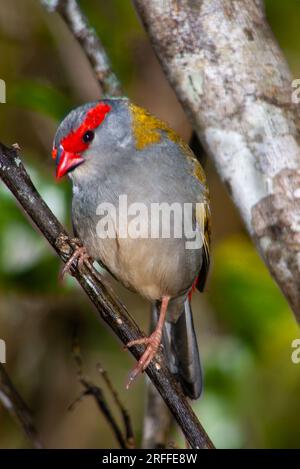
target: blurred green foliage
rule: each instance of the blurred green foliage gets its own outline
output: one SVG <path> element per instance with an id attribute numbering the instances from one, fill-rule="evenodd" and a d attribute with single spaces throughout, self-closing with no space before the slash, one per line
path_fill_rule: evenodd
<path id="1" fill-rule="evenodd" d="M 300 413 L 300 402 L 297 396 L 300 386 L 298 365 L 292 363 L 291 358 L 292 349 L 291 344 L 294 338 L 299 336 L 299 330 L 286 302 L 274 283 L 250 241 L 243 235 L 234 235 L 221 242 L 214 250 L 214 262 L 209 294 L 210 302 L 218 313 L 219 329 L 219 337 L 214 337 L 206 352 L 206 385 L 207 393 L 202 403 L 196 405 L 202 419 L 215 435 L 215 441 L 222 447 L 250 446 L 255 447 L 299 447 L 299 419 L 292 416 Z M 233 433 L 227 432 L 228 421 Z M 208 411 L 215 406 L 215 410 Z"/>
<path id="2" fill-rule="evenodd" d="M 50 117 L 59 122 L 72 108 L 72 102 L 66 95 L 62 93 L 56 88 L 47 83 L 43 83 L 32 80 L 28 80 L 24 81 L 20 81 L 11 88 L 7 98 L 10 104 L 40 113 Z"/>
<path id="3" fill-rule="evenodd" d="M 125 88 L 132 83 L 132 75 L 135 70 L 136 64 L 134 60 L 134 52 L 139 39 L 142 35 L 142 29 L 140 24 L 137 20 L 137 17 L 131 2 L 122 0 L 114 0 L 113 5 L 109 2 L 102 1 L 97 3 L 93 0 L 80 0 L 80 4 L 83 10 L 90 20 L 92 25 L 99 34 L 110 59 L 113 68 Z"/>
<path id="4" fill-rule="evenodd" d="M 240 236 L 232 236 L 215 249 L 215 265 L 212 283 L 213 294 L 211 300 L 219 312 L 219 317 L 226 325 L 231 333 L 238 336 L 256 351 L 265 339 L 267 332 L 272 332 L 275 323 L 284 319 L 289 308 L 281 293 L 275 286 L 267 270 L 263 267 L 262 262 L 248 239 Z"/>

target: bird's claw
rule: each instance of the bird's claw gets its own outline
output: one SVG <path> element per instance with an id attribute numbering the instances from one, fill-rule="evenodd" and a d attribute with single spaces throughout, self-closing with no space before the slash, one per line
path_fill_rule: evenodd
<path id="1" fill-rule="evenodd" d="M 82 245 L 80 240 L 76 238 L 73 238 L 70 243 L 74 249 L 73 253 L 63 268 L 60 273 L 60 280 L 63 280 L 66 273 L 70 273 L 73 262 L 77 261 L 78 268 L 81 269 L 85 263 L 90 264 L 91 264 L 91 259 L 87 252 L 86 248 Z"/>
<path id="2" fill-rule="evenodd" d="M 130 385 L 136 378 L 140 374 L 144 372 L 157 353 L 160 346 L 161 340 L 161 331 L 155 331 L 148 337 L 143 338 L 130 341 L 126 346 L 127 349 L 135 345 L 146 345 L 146 349 L 140 358 L 138 362 L 130 373 L 128 379 L 128 381 L 126 385 L 126 389 L 129 389 Z"/>

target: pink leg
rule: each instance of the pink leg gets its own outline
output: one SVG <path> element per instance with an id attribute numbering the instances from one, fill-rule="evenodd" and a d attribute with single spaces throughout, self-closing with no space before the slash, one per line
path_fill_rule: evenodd
<path id="1" fill-rule="evenodd" d="M 75 248 L 73 253 L 69 260 L 67 261 L 60 274 L 60 279 L 63 280 L 63 279 L 66 274 L 66 273 L 70 273 L 70 270 L 72 265 L 74 261 L 77 261 L 78 265 L 80 269 L 86 261 L 87 262 L 91 263 L 91 259 L 87 253 L 86 248 L 80 244 L 80 239 L 79 241 L 76 237 L 71 241 Z"/>
<path id="2" fill-rule="evenodd" d="M 135 340 L 131 341 L 127 344 L 127 348 L 131 347 L 135 345 L 147 345 L 146 349 L 136 365 L 129 375 L 129 379 L 126 388 L 128 389 L 131 384 L 137 376 L 145 370 L 155 356 L 159 348 L 161 342 L 162 334 L 163 327 L 167 311 L 168 304 L 170 299 L 168 296 L 164 296 L 162 300 L 159 318 L 157 325 L 153 333 L 148 337 Z"/>

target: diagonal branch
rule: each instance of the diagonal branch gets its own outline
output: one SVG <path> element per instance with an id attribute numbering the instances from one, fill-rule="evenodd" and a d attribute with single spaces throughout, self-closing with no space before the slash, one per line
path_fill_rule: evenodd
<path id="1" fill-rule="evenodd" d="M 0 143 L 0 176 L 6 185 L 14 195 L 25 212 L 54 249 L 63 262 L 67 262 L 71 257 L 73 250 L 68 234 L 59 222 L 36 190 L 15 149 L 11 149 Z M 109 326 L 124 344 L 141 337 L 142 333 L 129 315 L 126 309 L 114 294 L 112 290 L 105 282 L 101 282 L 99 273 L 92 268 L 84 265 L 80 269 L 73 265 L 71 271 L 96 308 L 98 314 Z M 166 403 L 186 437 L 192 448 L 214 448 L 212 443 L 192 410 L 179 386 L 169 371 L 163 358 L 160 354 L 156 361 L 150 364 L 146 372 Z M 130 351 L 137 360 L 145 349 L 141 346 L 134 346 Z"/>
<path id="2" fill-rule="evenodd" d="M 108 376 L 108 374 L 98 363 L 97 368 L 104 380 L 113 399 L 121 413 L 125 429 L 125 434 L 123 437 L 123 433 L 111 410 L 109 405 L 105 397 L 103 390 L 84 376 L 83 371 L 83 363 L 79 344 L 76 337 L 75 338 L 72 349 L 75 362 L 77 366 L 77 373 L 79 381 L 84 389 L 84 390 L 80 395 L 68 408 L 71 412 L 85 396 L 92 396 L 96 402 L 97 406 L 111 428 L 116 439 L 122 449 L 130 449 L 135 448 L 135 441 L 131 421 L 129 414 L 123 405 Z"/>
<path id="3" fill-rule="evenodd" d="M 97 369 L 111 394 L 116 405 L 121 415 L 125 431 L 125 435 L 126 447 L 131 449 L 135 448 L 135 441 L 133 429 L 131 419 L 129 414 L 127 410 L 124 406 L 119 397 L 118 394 L 109 378 L 107 371 L 102 367 L 100 363 L 97 364 Z"/>
<path id="4" fill-rule="evenodd" d="M 31 412 L 22 398 L 15 388 L 3 366 L 0 362 L 0 400 L 5 408 L 10 412 L 19 424 L 23 431 L 31 442 L 32 446 L 37 449 L 42 447 L 34 424 L 33 419 Z"/>
<path id="5" fill-rule="evenodd" d="M 142 448 L 147 449 L 162 449 L 168 447 L 170 432 L 174 421 L 172 415 L 169 410 L 165 405 L 162 405 L 164 402 L 154 386 L 147 379 L 147 393 L 146 408 L 144 416 Z"/>
<path id="6" fill-rule="evenodd" d="M 119 96 L 122 94 L 120 82 L 112 70 L 109 58 L 104 48 L 100 39 L 93 28 L 90 25 L 86 17 L 80 8 L 76 0 L 41 0 L 42 4 L 50 11 L 57 11 L 65 21 L 70 30 L 81 45 L 83 50 L 91 65 L 100 86 L 102 94 L 106 94 L 110 96 Z"/>
<path id="7" fill-rule="evenodd" d="M 142 448 L 147 449 L 160 449 L 168 447 L 170 433 L 174 424 L 174 419 L 168 408 L 166 406 L 158 391 L 153 385 L 150 380 L 146 379 L 147 392 L 143 423 L 143 429 Z M 151 310 L 151 317 L 150 332 L 154 329 L 155 323 L 157 319 L 155 314 Z"/>
<path id="8" fill-rule="evenodd" d="M 101 388 L 93 383 L 82 376 L 79 376 L 79 380 L 84 390 L 76 400 L 69 406 L 68 410 L 72 411 L 81 400 L 86 396 L 92 396 L 101 412 L 103 414 L 112 430 L 118 443 L 119 443 L 121 449 L 126 449 L 127 445 L 120 428 L 113 415 L 110 410 Z"/>

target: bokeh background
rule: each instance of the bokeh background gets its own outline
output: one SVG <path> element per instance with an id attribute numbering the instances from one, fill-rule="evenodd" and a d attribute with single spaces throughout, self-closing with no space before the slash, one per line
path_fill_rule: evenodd
<path id="1" fill-rule="evenodd" d="M 193 307 L 205 375 L 205 393 L 193 406 L 216 446 L 224 448 L 300 447 L 300 366 L 291 362 L 291 342 L 300 335 L 287 303 L 270 277 L 246 233 L 237 212 L 219 180 L 211 163 L 208 159 L 205 164 L 211 193 L 213 225 L 212 271 L 205 295 L 195 294 Z M 111 431 L 91 398 L 86 398 L 71 413 L 67 407 L 81 392 L 71 351 L 74 334 L 78 337 L 84 362 L 84 372 L 96 383 L 102 384 L 95 367 L 99 361 L 106 368 L 133 420 L 137 440 L 141 438 L 145 391 L 144 378 L 140 378 L 128 393 L 123 386 L 134 361 L 96 316 L 90 303 L 70 277 L 61 285 L 58 280 L 60 263 L 47 244 L 31 226 L 6 189 L 0 183 L 0 336 L 7 344 L 7 369 L 16 386 L 34 413 L 36 423 L 45 447 L 90 448 L 118 447 Z M 7 83 L 7 104 L 0 104 L 0 138 L 5 144 L 20 144 L 25 163 L 38 189 L 63 224 L 70 228 L 70 184 L 66 181 L 56 184 L 51 156 L 52 137 L 60 120 L 74 106 L 99 98 L 98 86 L 84 54 L 59 16 L 45 12 L 37 0 L 0 0 L 0 77 Z M 163 74 L 129 0 L 87 0 L 79 2 L 107 48 L 115 71 L 121 80 L 127 95 L 136 102 L 167 121 L 188 141 L 191 134 L 190 124 Z M 300 77 L 300 44 L 299 40 L 300 4 L 299 0 L 268 0 L 266 4 L 267 14 L 274 33 L 286 56 L 295 78 Z M 0 448 L 30 447 L 29 443 L 4 408 L 0 407 Z M 149 320 L 149 306 L 145 301 L 114 283 L 116 289 L 140 325 L 147 331 Z M 171 439 L 181 442 L 181 435 L 174 431 Z"/>

